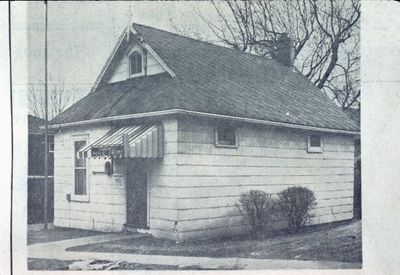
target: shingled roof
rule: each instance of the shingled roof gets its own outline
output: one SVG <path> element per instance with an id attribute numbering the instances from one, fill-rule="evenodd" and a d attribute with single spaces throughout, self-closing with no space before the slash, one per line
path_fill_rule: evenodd
<path id="1" fill-rule="evenodd" d="M 288 124 L 349 131 L 359 131 L 358 127 L 341 109 L 299 72 L 270 59 L 211 44 L 161 30 L 137 24 L 132 24 L 138 35 L 143 38 L 174 73 L 174 77 L 167 73 L 151 76 L 138 77 L 111 84 L 106 84 L 128 43 L 124 39 L 105 73 L 94 91 L 52 120 L 50 124 L 61 124 L 127 115 L 170 110 L 184 110 L 212 114 L 269 121 Z"/>

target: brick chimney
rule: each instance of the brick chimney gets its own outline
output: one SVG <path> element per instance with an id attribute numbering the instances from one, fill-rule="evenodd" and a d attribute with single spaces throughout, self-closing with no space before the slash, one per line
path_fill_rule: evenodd
<path id="1" fill-rule="evenodd" d="M 294 65 L 294 46 L 292 38 L 289 37 L 287 33 L 283 33 L 278 40 L 277 46 L 275 54 L 275 59 L 282 64 L 286 66 L 291 67 Z"/>

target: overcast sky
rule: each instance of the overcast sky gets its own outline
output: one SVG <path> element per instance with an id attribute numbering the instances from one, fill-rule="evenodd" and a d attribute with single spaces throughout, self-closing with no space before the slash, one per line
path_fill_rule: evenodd
<path id="1" fill-rule="evenodd" d="M 164 2 L 160 1 L 138 2 L 56 2 L 48 1 L 48 38 L 49 76 L 52 82 L 63 82 L 68 86 L 72 86 L 84 90 L 89 90 L 114 46 L 120 33 L 128 25 L 130 10 L 133 12 L 131 17 L 134 22 L 167 30 L 174 31 L 173 25 L 183 29 L 190 29 L 204 34 L 207 38 L 211 36 L 211 32 L 194 10 L 198 9 L 212 20 L 216 15 L 209 2 Z M 44 37 L 45 11 L 43 1 L 28 3 L 28 21 L 26 26 L 28 35 L 28 80 L 31 85 L 39 85 L 44 79 Z"/>

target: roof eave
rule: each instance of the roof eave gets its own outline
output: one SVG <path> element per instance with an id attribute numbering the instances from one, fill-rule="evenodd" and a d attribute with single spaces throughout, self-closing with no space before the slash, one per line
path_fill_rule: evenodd
<path id="1" fill-rule="evenodd" d="M 187 110 L 181 109 L 172 109 L 166 110 L 125 115 L 100 118 L 88 120 L 74 122 L 60 123 L 49 125 L 50 130 L 51 129 L 63 128 L 67 127 L 80 126 L 92 124 L 126 120 L 130 119 L 162 116 L 183 114 L 209 118 L 226 119 L 244 122 L 267 125 L 302 130 L 314 131 L 340 134 L 359 135 L 360 131 L 349 130 L 329 128 L 302 125 L 258 119 L 225 115 L 201 112 Z"/>

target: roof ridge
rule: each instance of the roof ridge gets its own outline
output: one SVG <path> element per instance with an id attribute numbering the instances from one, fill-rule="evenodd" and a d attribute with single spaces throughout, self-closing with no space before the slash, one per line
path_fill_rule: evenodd
<path id="1" fill-rule="evenodd" d="M 238 54 L 247 55 L 245 56 L 250 56 L 264 60 L 271 61 L 277 64 L 282 67 L 287 68 L 285 69 L 290 69 L 290 68 L 278 62 L 277 60 L 263 56 L 254 54 L 253 53 L 245 52 L 232 48 L 223 46 L 209 42 L 197 39 L 187 36 L 165 30 L 150 26 L 137 23 L 132 23 L 133 28 L 135 26 L 133 25 L 138 25 L 142 27 L 149 28 L 154 30 L 163 32 L 176 36 L 194 41 L 199 43 L 208 44 L 206 45 L 217 47 L 217 48 L 229 50 Z"/>

